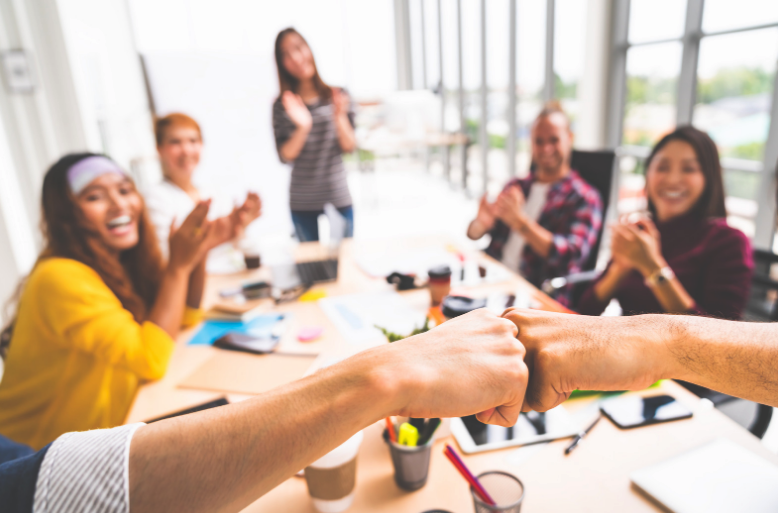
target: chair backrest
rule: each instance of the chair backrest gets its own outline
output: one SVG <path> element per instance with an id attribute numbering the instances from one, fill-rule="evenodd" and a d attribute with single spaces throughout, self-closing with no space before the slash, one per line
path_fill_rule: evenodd
<path id="1" fill-rule="evenodd" d="M 760 320 L 778 321 L 778 301 L 772 303 L 767 296 L 767 291 L 778 291 L 778 282 L 770 277 L 770 272 L 772 264 L 778 263 L 778 256 L 771 251 L 754 248 L 753 250 L 754 272 L 749 300 L 746 310 L 747 317 L 750 316 Z"/>
<path id="2" fill-rule="evenodd" d="M 581 270 L 587 271 L 595 268 L 605 225 L 605 218 L 609 204 L 613 175 L 615 156 L 615 152 L 611 150 L 595 151 L 585 151 L 573 150 L 571 157 L 571 168 L 575 169 L 583 179 L 596 188 L 600 193 L 603 205 L 603 224 L 598 234 L 597 240 Z"/>

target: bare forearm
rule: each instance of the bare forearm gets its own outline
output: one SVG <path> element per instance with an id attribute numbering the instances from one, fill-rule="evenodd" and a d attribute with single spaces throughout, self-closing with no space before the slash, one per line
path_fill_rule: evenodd
<path id="1" fill-rule="evenodd" d="M 130 454 L 130 503 L 132 512 L 171 511 L 196 512 L 239 511 L 290 476 L 345 441 L 357 431 L 387 415 L 393 407 L 387 400 L 390 395 L 373 380 L 369 370 L 347 361 L 288 386 L 276 389 L 260 397 L 201 414 L 141 427 L 133 439 Z"/>
<path id="2" fill-rule="evenodd" d="M 356 147 L 355 133 L 349 119 L 346 115 L 341 115 L 336 117 L 335 122 L 338 140 L 342 151 L 348 153 L 353 151 Z"/>
<path id="3" fill-rule="evenodd" d="M 293 161 L 298 157 L 304 146 L 307 140 L 308 135 L 310 131 L 310 127 L 297 127 L 297 128 L 290 138 L 282 146 L 280 151 L 282 158 L 286 161 Z"/>
<path id="4" fill-rule="evenodd" d="M 198 309 L 200 306 L 205 285 L 206 267 L 206 259 L 203 259 L 191 273 L 189 279 L 187 294 L 186 305 L 191 308 Z"/>
<path id="5" fill-rule="evenodd" d="M 601 302 L 606 302 L 613 298 L 619 285 L 628 271 L 619 269 L 615 264 L 610 266 L 608 270 L 599 282 L 597 282 L 594 288 L 594 293 L 597 299 Z"/>
<path id="6" fill-rule="evenodd" d="M 667 335 L 665 352 L 669 361 L 670 374 L 664 377 L 680 379 L 735 396 L 778 407 L 778 324 L 739 322 L 692 316 L 644 316 L 658 318 L 665 327 Z"/>
<path id="7" fill-rule="evenodd" d="M 529 244 L 533 251 L 542 257 L 547 257 L 550 253 L 553 242 L 553 234 L 541 226 L 535 221 L 531 219 L 523 219 L 513 228 L 517 231 L 525 238 L 527 244 Z"/>
<path id="8" fill-rule="evenodd" d="M 484 236 L 489 230 L 484 224 L 475 219 L 469 224 L 467 232 L 467 236 L 472 240 L 477 240 Z"/>
<path id="9" fill-rule="evenodd" d="M 677 278 L 675 278 L 665 283 L 654 286 L 651 290 L 666 313 L 681 313 L 688 312 L 694 305 L 694 300 L 684 288 Z"/>
<path id="10" fill-rule="evenodd" d="M 157 297 L 147 319 L 157 325 L 169 334 L 172 338 L 176 337 L 179 331 L 188 294 L 188 288 L 190 273 L 184 269 L 174 269 L 168 268 L 164 273 Z"/>

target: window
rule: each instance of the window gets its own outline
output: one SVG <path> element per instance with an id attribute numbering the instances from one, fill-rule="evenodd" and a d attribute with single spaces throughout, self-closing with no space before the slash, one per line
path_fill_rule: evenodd
<path id="1" fill-rule="evenodd" d="M 623 144 L 651 147 L 657 139 L 674 128 L 676 116 L 676 102 L 677 84 L 681 61 L 681 45 L 677 42 L 665 43 L 636 47 L 629 51 L 627 59 L 627 85 L 623 140 Z"/>
<path id="2" fill-rule="evenodd" d="M 738 0 L 734 2 L 730 0 L 705 0 L 702 29 L 707 33 L 778 23 L 778 3 L 773 0 Z"/>
<path id="3" fill-rule="evenodd" d="M 624 52 L 620 61 L 625 85 L 624 103 L 613 108 L 622 109 L 622 128 L 618 151 L 621 172 L 618 208 L 621 213 L 645 208 L 643 162 L 653 144 L 683 119 L 708 132 L 717 144 L 722 160 L 729 223 L 755 239 L 755 244 L 763 247 L 771 245 L 770 233 L 756 234 L 756 215 L 774 218 L 774 206 L 765 201 L 759 202 L 764 173 L 773 173 L 775 162 L 764 164 L 766 150 L 778 142 L 769 140 L 778 48 L 778 3 L 771 0 L 687 0 L 624 0 L 627 9 L 619 10 L 617 25 L 628 26 L 626 40 L 616 42 L 615 52 Z M 699 15 L 702 7 L 701 18 L 686 20 L 688 7 L 688 15 Z M 696 69 L 682 68 L 682 55 L 686 66 L 696 65 Z"/>
<path id="4" fill-rule="evenodd" d="M 671 39 L 680 39 L 684 31 L 686 1 L 678 0 L 632 0 L 630 4 L 629 35 L 629 42 L 633 44 L 653 42 Z"/>

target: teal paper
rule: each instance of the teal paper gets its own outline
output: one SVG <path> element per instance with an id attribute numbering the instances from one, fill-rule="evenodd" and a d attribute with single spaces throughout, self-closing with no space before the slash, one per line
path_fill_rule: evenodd
<path id="1" fill-rule="evenodd" d="M 249 334 L 258 338 L 266 337 L 270 337 L 272 329 L 276 324 L 284 319 L 284 315 L 280 314 L 270 314 L 268 315 L 262 315 L 246 323 L 238 321 L 227 321 L 209 320 L 204 322 L 201 327 L 189 341 L 187 345 L 212 345 L 216 340 L 229 332 L 237 332 Z"/>

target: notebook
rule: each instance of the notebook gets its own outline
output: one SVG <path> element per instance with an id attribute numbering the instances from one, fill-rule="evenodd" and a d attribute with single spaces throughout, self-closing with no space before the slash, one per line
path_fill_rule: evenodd
<path id="1" fill-rule="evenodd" d="M 663 462 L 633 472 L 630 477 L 633 484 L 673 513 L 717 513 L 740 511 L 754 513 L 778 512 L 778 466 L 727 439 L 722 438 Z"/>

